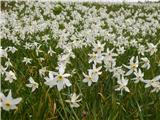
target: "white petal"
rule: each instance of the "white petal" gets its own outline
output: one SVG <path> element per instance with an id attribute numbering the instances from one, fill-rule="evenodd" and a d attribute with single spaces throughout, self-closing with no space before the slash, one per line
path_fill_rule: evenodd
<path id="1" fill-rule="evenodd" d="M 11 90 L 10 90 L 7 96 L 8 99 L 12 100 L 13 99 L 12 96 Z"/>
<path id="2" fill-rule="evenodd" d="M 90 81 L 88 81 L 88 86 L 91 86 L 92 82 Z"/>
<path id="3" fill-rule="evenodd" d="M 69 77 L 71 75 L 69 74 L 64 74 L 63 77 Z"/>
<path id="4" fill-rule="evenodd" d="M 59 73 L 62 74 L 66 71 L 65 70 L 63 66 L 61 64 L 59 67 Z"/>
<path id="5" fill-rule="evenodd" d="M 13 100 L 12 99 L 12 104 L 16 104 L 15 105 L 19 103 L 22 99 L 23 98 L 17 98 Z"/>
<path id="6" fill-rule="evenodd" d="M 65 83 L 68 87 L 72 85 L 68 79 L 64 79 L 65 81 Z"/>
<path id="7" fill-rule="evenodd" d="M 59 91 L 63 89 L 64 85 L 63 86 L 63 81 L 59 81 L 57 84 L 57 87 Z"/>
<path id="8" fill-rule="evenodd" d="M 27 87 L 32 87 L 32 84 L 26 84 Z"/>
<path id="9" fill-rule="evenodd" d="M 94 75 L 93 78 L 92 82 L 93 80 L 93 82 L 97 82 L 99 77 L 98 75 Z"/>
<path id="10" fill-rule="evenodd" d="M 128 75 L 132 74 L 133 70 L 129 70 L 125 75 L 126 76 L 130 76 Z"/>
<path id="11" fill-rule="evenodd" d="M 124 88 L 126 92 L 130 92 L 131 91 L 127 88 L 129 87 L 126 87 Z"/>
<path id="12" fill-rule="evenodd" d="M 79 107 L 79 104 L 78 103 L 75 103 L 71 104 L 71 107 L 77 107 L 75 108 Z"/>

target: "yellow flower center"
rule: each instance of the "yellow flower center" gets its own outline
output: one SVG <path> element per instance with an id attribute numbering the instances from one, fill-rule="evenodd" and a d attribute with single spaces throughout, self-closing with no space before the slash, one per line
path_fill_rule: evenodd
<path id="1" fill-rule="evenodd" d="M 101 47 L 98 47 L 97 50 L 101 50 Z"/>
<path id="2" fill-rule="evenodd" d="M 91 80 L 92 80 L 92 77 L 89 76 L 88 79 Z"/>
<path id="3" fill-rule="evenodd" d="M 95 59 L 96 57 L 95 53 L 94 55 L 91 56 Z"/>
<path id="4" fill-rule="evenodd" d="M 11 104 L 11 102 L 9 100 L 5 102 L 6 107 L 10 108 Z"/>
<path id="5" fill-rule="evenodd" d="M 136 64 L 133 64 L 131 65 L 132 69 L 136 69 L 137 68 Z"/>
<path id="6" fill-rule="evenodd" d="M 62 75 L 58 75 L 58 80 L 63 80 L 63 79 Z"/>

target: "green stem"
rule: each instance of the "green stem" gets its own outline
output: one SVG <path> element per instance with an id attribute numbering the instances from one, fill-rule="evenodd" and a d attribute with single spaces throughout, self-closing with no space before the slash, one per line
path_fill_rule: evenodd
<path id="1" fill-rule="evenodd" d="M 71 106 L 71 109 L 75 116 L 77 120 L 79 120 L 79 119 L 75 112 L 73 108 Z"/>
<path id="2" fill-rule="evenodd" d="M 67 112 L 65 110 L 63 100 L 60 92 L 58 91 L 59 96 L 61 105 L 62 105 L 63 111 L 64 109 L 65 118 L 68 120 Z"/>

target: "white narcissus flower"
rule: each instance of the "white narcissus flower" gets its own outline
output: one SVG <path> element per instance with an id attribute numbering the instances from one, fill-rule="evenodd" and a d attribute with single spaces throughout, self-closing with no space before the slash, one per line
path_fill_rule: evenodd
<path id="1" fill-rule="evenodd" d="M 144 45 L 140 45 L 139 43 L 137 50 L 138 48 L 138 54 L 142 54 L 140 55 L 144 56 L 145 50 L 145 46 Z"/>
<path id="2" fill-rule="evenodd" d="M 141 73 L 143 72 L 139 69 L 139 70 L 134 72 L 134 74 L 136 77 L 132 79 L 135 80 L 135 83 L 139 83 L 137 82 L 142 81 L 145 79 L 143 79 L 144 75 L 144 73 Z"/>
<path id="3" fill-rule="evenodd" d="M 23 62 L 27 65 L 27 64 L 31 64 L 31 61 L 32 59 L 25 57 L 24 58 L 22 61 Z"/>
<path id="4" fill-rule="evenodd" d="M 128 79 L 125 79 L 123 75 L 121 78 L 121 80 L 120 78 L 117 82 L 119 86 L 119 87 L 114 90 L 117 91 L 121 91 L 121 96 L 123 91 L 130 92 L 129 88 L 127 87 L 128 83 Z"/>
<path id="5" fill-rule="evenodd" d="M 93 75 L 101 75 L 103 73 L 101 72 L 100 71 L 102 67 L 103 66 L 101 66 L 97 68 L 95 63 L 94 65 L 93 63 L 93 68 L 88 70 L 88 71 L 92 72 Z"/>
<path id="6" fill-rule="evenodd" d="M 8 57 L 8 61 L 5 62 L 5 64 L 6 68 L 11 67 L 13 66 L 9 58 Z"/>
<path id="7" fill-rule="evenodd" d="M 83 82 L 87 82 L 89 87 L 90 85 L 91 87 L 92 82 L 97 82 L 99 78 L 98 74 L 92 73 L 94 72 L 90 70 L 88 71 L 89 75 L 86 75 L 84 72 L 83 74 L 85 78 L 84 77 Z"/>
<path id="8" fill-rule="evenodd" d="M 101 42 L 99 41 L 96 43 L 94 43 L 92 44 L 94 48 L 93 47 L 93 51 L 97 53 L 102 53 L 100 52 L 104 51 L 105 42 L 104 44 L 99 43 Z"/>
<path id="9" fill-rule="evenodd" d="M 156 81 L 153 83 L 152 84 L 153 90 L 152 88 L 151 92 L 156 92 L 157 94 L 160 90 L 160 81 Z"/>
<path id="10" fill-rule="evenodd" d="M 113 57 L 108 57 L 108 59 L 105 58 L 104 61 L 105 66 L 106 70 L 106 71 L 110 71 L 110 73 L 115 66 L 116 64 L 116 59 L 112 58 Z"/>
<path id="11" fill-rule="evenodd" d="M 37 46 L 35 49 L 37 57 L 38 56 L 40 55 L 38 54 L 44 51 L 40 50 L 41 45 Z"/>
<path id="12" fill-rule="evenodd" d="M 143 81 L 146 85 L 145 84 L 145 88 L 151 87 L 154 88 L 150 91 L 153 92 L 159 92 L 160 90 L 160 75 L 157 76 L 150 80 L 143 80 Z"/>
<path id="13" fill-rule="evenodd" d="M 88 54 L 90 58 L 89 61 L 89 63 L 94 62 L 95 64 L 98 63 L 102 63 L 103 57 L 101 53 L 95 53 L 93 52 L 92 54 Z"/>
<path id="14" fill-rule="evenodd" d="M 113 52 L 114 50 L 115 49 L 110 50 L 108 47 L 106 53 L 104 53 L 105 57 L 104 60 L 107 60 L 107 58 L 112 58 L 117 56 L 119 55 Z"/>
<path id="15" fill-rule="evenodd" d="M 105 55 L 103 60 L 105 64 L 106 70 L 107 72 L 108 70 L 111 71 L 111 69 L 115 67 L 116 63 L 116 58 L 113 57 L 119 56 L 115 53 L 113 53 L 114 49 L 110 50 L 109 51 L 108 47 L 106 53 L 103 54 Z"/>
<path id="16" fill-rule="evenodd" d="M 118 46 L 120 47 L 116 49 L 117 53 L 121 55 L 122 54 L 124 54 L 126 50 L 125 49 L 124 47 L 120 46 Z"/>
<path id="17" fill-rule="evenodd" d="M 49 71 L 49 77 L 47 77 L 43 78 L 47 81 L 44 83 L 50 87 L 50 88 L 56 85 L 59 91 L 61 90 L 66 86 L 70 87 L 72 85 L 68 79 L 67 78 L 71 75 L 63 72 L 65 72 L 65 68 L 64 65 L 59 65 L 58 70 L 60 71 L 58 72 Z"/>
<path id="18" fill-rule="evenodd" d="M 113 77 L 117 77 L 115 78 L 120 79 L 121 76 L 124 76 L 125 71 L 122 69 L 122 66 L 118 67 L 115 67 L 110 71 L 113 72 Z"/>
<path id="19" fill-rule="evenodd" d="M 143 65 L 140 67 L 145 68 L 148 70 L 150 67 L 150 62 L 147 57 L 141 58 L 142 62 L 143 60 Z"/>
<path id="20" fill-rule="evenodd" d="M 7 59 L 7 54 L 6 50 L 2 49 L 2 47 L 0 47 L 0 59 L 2 57 L 6 57 Z"/>
<path id="21" fill-rule="evenodd" d="M 25 85 L 28 86 L 26 87 L 32 88 L 32 92 L 33 92 L 38 88 L 39 84 L 36 82 L 34 80 L 31 76 L 29 79 L 29 81 L 30 83 Z"/>
<path id="22" fill-rule="evenodd" d="M 128 68 L 130 70 L 125 74 L 126 76 L 131 75 L 135 70 L 136 72 L 139 65 L 138 56 L 136 57 L 136 61 L 134 62 L 135 57 L 133 56 L 130 60 L 130 65 L 128 66 L 124 65 L 124 67 Z"/>
<path id="23" fill-rule="evenodd" d="M 8 48 L 8 52 L 10 52 L 15 53 L 17 50 L 17 48 L 9 46 Z"/>
<path id="24" fill-rule="evenodd" d="M 27 50 L 31 49 L 31 47 L 32 47 L 30 43 L 25 42 L 25 45 L 22 46 Z"/>
<path id="25" fill-rule="evenodd" d="M 157 52 L 157 45 L 155 45 L 152 43 L 147 43 L 148 47 L 148 49 L 146 51 L 150 53 L 150 55 L 152 55 Z"/>
<path id="26" fill-rule="evenodd" d="M 42 76 L 40 77 L 45 76 L 45 74 L 47 71 L 46 67 L 41 67 L 43 68 L 39 69 L 39 75 Z"/>
<path id="27" fill-rule="evenodd" d="M 57 87 L 59 91 L 61 90 L 66 86 L 70 87 L 72 85 L 68 79 L 67 78 L 71 75 L 67 73 L 65 73 L 65 67 L 63 65 L 59 65 L 58 70 L 60 72 L 54 72 L 53 74 L 55 77 L 55 79 L 57 83 Z"/>
<path id="28" fill-rule="evenodd" d="M 10 71 L 9 72 L 5 72 L 5 77 L 6 75 L 5 80 L 5 81 L 9 81 L 10 83 L 14 82 L 12 81 L 17 79 L 14 72 Z"/>
<path id="29" fill-rule="evenodd" d="M 74 93 L 70 95 L 70 100 L 64 100 L 69 103 L 71 107 L 75 107 L 78 108 L 79 106 L 78 102 L 79 102 L 83 99 L 80 98 L 79 100 L 80 95 L 76 95 L 76 93 Z"/>
<path id="30" fill-rule="evenodd" d="M 137 47 L 138 40 L 137 42 L 135 39 L 131 39 L 130 44 L 132 47 Z"/>
<path id="31" fill-rule="evenodd" d="M 22 99 L 23 98 L 19 98 L 13 99 L 12 96 L 11 90 L 10 90 L 8 95 L 7 96 L 6 98 L 3 94 L 1 100 L 2 104 L 2 108 L 7 111 L 14 109 L 17 109 L 17 106 L 15 105 L 19 104 L 19 103 Z"/>

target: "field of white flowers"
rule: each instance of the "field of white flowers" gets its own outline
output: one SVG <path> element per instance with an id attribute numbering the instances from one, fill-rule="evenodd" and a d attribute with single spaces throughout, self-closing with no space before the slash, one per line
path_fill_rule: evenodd
<path id="1" fill-rule="evenodd" d="M 1 30 L 0 34 L 1 42 L 0 53 L 1 63 L 0 67 L 1 79 L 0 103 L 2 120 L 160 120 L 160 3 L 140 4 L 122 4 L 78 3 L 70 2 L 66 3 L 50 2 L 1 2 L 1 15 L 0 26 Z"/>

